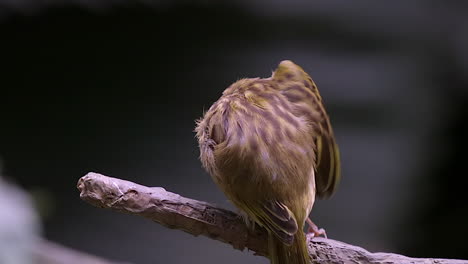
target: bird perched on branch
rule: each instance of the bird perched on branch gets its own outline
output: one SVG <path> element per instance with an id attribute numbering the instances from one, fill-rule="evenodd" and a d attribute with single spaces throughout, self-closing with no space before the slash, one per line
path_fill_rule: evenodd
<path id="1" fill-rule="evenodd" d="M 309 222 L 309 230 L 316 235 L 324 234 L 324 230 L 316 227 L 308 218 L 316 197 L 327 198 L 334 192 L 340 179 L 340 159 L 332 128 L 316 85 L 308 74 L 299 66 L 290 61 L 282 61 L 270 78 L 255 78 L 239 80 L 226 89 L 219 100 L 218 99 L 197 123 L 196 131 L 200 149 L 200 156 L 203 166 L 233 204 L 247 214 L 248 218 L 266 229 L 269 235 L 268 243 L 269 257 L 272 264 L 301 264 L 310 263 L 304 232 L 305 221 Z"/>

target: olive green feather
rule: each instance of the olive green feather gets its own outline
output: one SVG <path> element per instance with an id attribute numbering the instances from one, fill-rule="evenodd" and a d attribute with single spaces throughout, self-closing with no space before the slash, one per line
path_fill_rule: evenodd
<path id="1" fill-rule="evenodd" d="M 226 89 L 220 99 L 216 101 L 197 123 L 196 131 L 200 149 L 200 157 L 203 166 L 210 174 L 215 182 L 236 207 L 247 213 L 248 217 L 267 230 L 269 235 L 268 240 L 269 257 L 272 264 L 306 264 L 310 261 L 303 229 L 316 197 L 328 197 L 335 191 L 340 178 L 340 164 L 339 153 L 330 123 L 317 88 L 309 75 L 298 66 L 290 61 L 282 61 L 270 79 L 255 78 L 239 80 Z"/>

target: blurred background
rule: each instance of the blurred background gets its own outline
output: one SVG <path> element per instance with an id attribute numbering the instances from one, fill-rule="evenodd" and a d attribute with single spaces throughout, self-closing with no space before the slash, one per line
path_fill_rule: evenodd
<path id="1" fill-rule="evenodd" d="M 290 59 L 303 67 L 317 83 L 331 118 L 342 155 L 342 183 L 332 199 L 317 202 L 311 216 L 319 226 L 326 229 L 329 237 L 366 248 L 371 251 L 395 252 L 415 257 L 468 258 L 468 207 L 466 162 L 468 158 L 468 2 L 444 0 L 386 1 L 356 0 L 276 1 L 172 1 L 0 0 L 0 39 L 2 68 L 0 82 L 0 156 L 3 162 L 2 188 L 16 189 L 19 196 L 3 194 L 0 218 L 34 237 L 42 237 L 70 248 L 119 262 L 136 263 L 268 263 L 266 259 L 235 250 L 225 244 L 162 227 L 146 219 L 95 208 L 81 201 L 76 186 L 77 180 L 88 172 L 93 171 L 151 186 L 160 186 L 187 197 L 212 202 L 228 208 L 233 208 L 200 166 L 199 153 L 193 131 L 195 122 L 233 81 L 245 77 L 269 77 L 281 60 Z M 14 254 L 7 248 L 24 243 L 14 237 L 28 238 L 4 226 L 0 234 L 0 254 Z M 14 206 L 15 202 L 24 204 L 22 211 Z"/>

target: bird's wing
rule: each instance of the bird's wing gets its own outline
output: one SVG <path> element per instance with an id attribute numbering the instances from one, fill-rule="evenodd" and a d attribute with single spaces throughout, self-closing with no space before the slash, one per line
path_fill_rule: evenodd
<path id="1" fill-rule="evenodd" d="M 317 196 L 320 198 L 328 198 L 333 194 L 341 178 L 340 163 L 340 154 L 328 116 L 324 108 L 321 97 L 317 88 L 311 77 L 299 66 L 290 61 L 282 61 L 271 78 L 277 83 L 283 94 L 289 101 L 298 106 L 297 108 L 301 115 L 305 116 L 312 125 L 315 140 L 316 154 L 315 168 L 316 172 L 315 177 Z"/>
<path id="2" fill-rule="evenodd" d="M 340 159 L 339 150 L 334 138 L 333 132 L 329 124 L 328 118 L 319 124 L 320 132 L 316 139 L 317 156 L 316 161 L 316 184 L 317 196 L 321 198 L 327 198 L 331 196 L 336 189 L 341 177 L 340 164 Z"/>
<path id="3" fill-rule="evenodd" d="M 296 219 L 294 215 L 287 206 L 280 202 L 275 200 L 267 201 L 259 202 L 256 204 L 238 202 L 236 205 L 248 214 L 256 222 L 274 234 L 285 244 L 292 244 L 294 240 L 294 236 L 298 230 L 298 227 Z"/>

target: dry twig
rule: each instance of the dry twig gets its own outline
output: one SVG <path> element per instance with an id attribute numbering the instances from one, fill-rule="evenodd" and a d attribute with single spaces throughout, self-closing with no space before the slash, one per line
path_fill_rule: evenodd
<path id="1" fill-rule="evenodd" d="M 179 229 L 196 236 L 203 235 L 222 242 L 231 244 L 235 248 L 241 250 L 245 248 L 255 252 L 255 254 L 263 256 L 267 255 L 266 232 L 261 228 L 250 230 L 236 213 L 218 207 L 212 204 L 183 197 L 159 187 L 148 187 L 131 182 L 94 173 L 89 173 L 79 179 L 77 187 L 80 191 L 80 198 L 97 207 L 106 208 L 121 212 L 139 215 L 150 219 L 169 228 Z M 308 237 L 309 253 L 314 263 L 396 263 L 403 264 L 407 263 L 418 264 L 428 263 L 449 264 L 468 264 L 468 260 L 437 259 L 427 258 L 413 258 L 391 253 L 371 253 L 362 248 L 330 239 Z"/>

